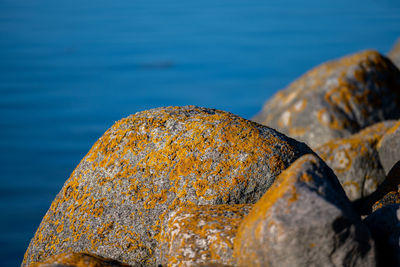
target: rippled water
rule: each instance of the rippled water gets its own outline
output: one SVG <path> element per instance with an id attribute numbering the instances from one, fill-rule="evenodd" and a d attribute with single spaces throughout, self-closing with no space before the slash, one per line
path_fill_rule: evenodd
<path id="1" fill-rule="evenodd" d="M 343 1 L 296 1 L 292 0 L 278 1 L 239 0 L 221 1 L 154 1 L 144 0 L 103 1 L 0 0 L 0 180 L 0 266 L 18 266 L 29 241 L 53 199 L 74 168 L 100 135 L 117 120 L 138 111 L 161 106 L 190 104 L 221 109 L 249 118 L 259 110 L 266 99 L 310 68 L 324 61 L 367 48 L 374 48 L 385 54 L 400 34 L 400 1 Z"/>

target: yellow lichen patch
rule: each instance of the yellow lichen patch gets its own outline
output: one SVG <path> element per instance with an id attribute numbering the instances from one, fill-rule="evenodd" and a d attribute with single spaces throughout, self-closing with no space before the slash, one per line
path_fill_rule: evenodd
<path id="1" fill-rule="evenodd" d="M 193 265 L 197 266 L 207 264 L 223 264 L 229 265 L 233 264 L 232 258 L 233 244 L 233 240 L 240 223 L 243 218 L 248 212 L 251 206 L 249 205 L 240 204 L 238 205 L 226 205 L 184 206 L 177 210 L 168 221 L 166 227 L 161 234 L 163 261 L 167 266 L 186 266 Z"/>

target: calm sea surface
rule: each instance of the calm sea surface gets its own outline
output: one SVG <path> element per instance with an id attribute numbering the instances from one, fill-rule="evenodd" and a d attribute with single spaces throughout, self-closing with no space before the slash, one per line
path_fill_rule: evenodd
<path id="1" fill-rule="evenodd" d="M 74 168 L 94 143 L 116 120 L 142 110 L 162 106 L 190 104 L 221 109 L 249 118 L 259 111 L 264 101 L 306 71 L 322 62 L 371 47 L 385 54 L 400 35 L 400 1 L 379 0 L 294 1 L 223 0 L 183 1 L 139 0 L 103 1 L 0 0 L 0 255 L 0 265 L 18 267 L 31 238 L 52 201 Z"/>

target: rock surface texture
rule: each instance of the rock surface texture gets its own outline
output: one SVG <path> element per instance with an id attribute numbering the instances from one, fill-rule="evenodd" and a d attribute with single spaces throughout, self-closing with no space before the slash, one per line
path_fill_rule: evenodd
<path id="1" fill-rule="evenodd" d="M 271 99 L 265 103 L 261 112 L 252 119 L 266 125 L 304 142 L 314 148 L 332 139 L 346 137 L 372 124 L 385 120 L 400 118 L 400 73 L 390 60 L 374 51 L 365 51 L 353 55 L 347 56 L 338 60 L 325 63 L 313 69 L 291 84 L 285 89 L 279 92 Z"/>
<path id="2" fill-rule="evenodd" d="M 378 145 L 378 149 L 380 161 L 387 175 L 396 162 L 400 160 L 400 121 L 398 121 L 383 137 L 380 141 Z"/>
<path id="3" fill-rule="evenodd" d="M 73 172 L 51 205 L 29 246 L 25 255 L 23 265 L 42 260 L 50 256 L 69 251 L 91 253 L 136 266 L 145 265 L 154 265 L 159 263 L 159 250 L 160 230 L 170 212 L 182 206 L 197 205 L 255 203 L 271 185 L 277 176 L 295 160 L 302 155 L 312 152 L 307 146 L 269 128 L 226 112 L 210 109 L 188 106 L 160 108 L 141 112 L 116 122 L 95 144 Z"/>
<path id="4" fill-rule="evenodd" d="M 171 218 L 168 221 L 165 228 L 162 233 L 163 238 L 162 245 L 162 262 L 163 266 L 196 266 L 225 265 L 230 266 L 234 264 L 232 257 L 233 247 L 233 241 L 236 235 L 238 227 L 245 215 L 247 215 L 252 205 L 246 204 L 239 204 L 235 205 L 209 205 L 201 206 L 183 207 L 171 214 Z"/>
<path id="5" fill-rule="evenodd" d="M 396 204 L 381 208 L 370 215 L 365 219 L 365 222 L 368 226 L 370 230 L 372 236 L 375 240 L 376 244 L 377 258 L 378 262 L 377 266 L 383 266 L 381 267 L 392 266 L 400 266 L 400 204 Z"/>
<path id="6" fill-rule="evenodd" d="M 56 255 L 49 258 L 42 262 L 38 263 L 32 263 L 29 267 L 129 267 L 129 265 L 123 264 L 113 260 L 103 258 L 93 255 L 82 253 L 64 253 Z"/>
<path id="7" fill-rule="evenodd" d="M 399 69 L 400 67 L 400 39 L 397 40 L 397 41 L 390 52 L 388 53 L 388 57 L 392 60 L 394 64 L 396 64 Z"/>
<path id="8" fill-rule="evenodd" d="M 238 266 L 373 266 L 375 259 L 373 244 L 370 239 L 368 229 L 362 224 L 358 215 L 354 212 L 350 203 L 332 170 L 321 160 L 313 155 L 305 155 L 295 162 L 278 177 L 273 185 L 260 200 L 256 203 L 239 228 L 234 245 L 234 253 Z"/>
<path id="9" fill-rule="evenodd" d="M 378 143 L 382 138 L 391 128 L 395 123 L 395 121 L 386 121 L 369 126 L 358 133 L 346 138 L 341 138 L 332 140 L 317 148 L 315 151 L 334 171 L 343 187 L 347 195 L 350 200 L 356 200 L 369 195 L 374 192 L 385 179 L 386 175 L 381 165 L 378 153 Z"/>

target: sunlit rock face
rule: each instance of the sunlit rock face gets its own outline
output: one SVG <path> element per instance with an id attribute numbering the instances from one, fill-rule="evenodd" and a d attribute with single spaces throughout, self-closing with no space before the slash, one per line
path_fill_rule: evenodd
<path id="1" fill-rule="evenodd" d="M 306 143 L 314 148 L 332 139 L 346 137 L 368 126 L 380 121 L 400 118 L 400 73 L 390 60 L 375 51 L 364 51 L 332 61 L 323 64 L 311 70 L 295 81 L 266 102 L 261 112 L 254 117 L 255 121 L 273 128 Z"/>

